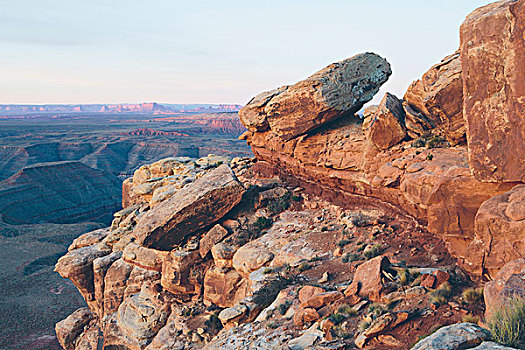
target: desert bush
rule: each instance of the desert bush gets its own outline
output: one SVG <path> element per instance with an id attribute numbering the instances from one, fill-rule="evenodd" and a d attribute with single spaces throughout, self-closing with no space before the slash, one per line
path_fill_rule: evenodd
<path id="1" fill-rule="evenodd" d="M 279 305 L 277 308 L 280 315 L 285 315 L 292 303 L 292 302 L 288 300 L 280 304 Z"/>
<path id="2" fill-rule="evenodd" d="M 462 296 L 466 304 L 481 304 L 483 301 L 483 288 L 468 288 L 463 291 Z"/>
<path id="3" fill-rule="evenodd" d="M 470 315 L 466 315 L 462 317 L 462 322 L 467 323 L 472 323 L 476 324 L 480 321 L 480 317 L 478 316 Z"/>
<path id="4" fill-rule="evenodd" d="M 492 335 L 493 340 L 501 344 L 502 344 L 520 349 L 525 349 L 525 299 L 521 298 L 516 298 L 509 300 L 492 313 L 488 320 L 488 325 Z"/>
<path id="5" fill-rule="evenodd" d="M 433 304 L 437 306 L 439 306 L 445 304 L 452 295 L 452 289 L 451 285 L 447 282 L 445 282 L 437 289 L 431 293 L 430 292 L 430 296 L 429 301 Z"/>
<path id="6" fill-rule="evenodd" d="M 384 314 L 387 310 L 385 306 L 381 304 L 375 303 L 369 306 L 368 310 L 372 317 L 372 318 L 376 318 Z"/>
<path id="7" fill-rule="evenodd" d="M 354 226 L 358 227 L 362 227 L 370 225 L 372 220 L 370 216 L 360 213 L 355 213 L 351 215 L 351 221 Z"/>
<path id="8" fill-rule="evenodd" d="M 345 321 L 347 317 L 347 316 L 341 313 L 335 313 L 331 315 L 327 318 L 331 321 L 336 325 L 337 325 Z"/>
<path id="9" fill-rule="evenodd" d="M 381 254 L 383 251 L 384 250 L 382 245 L 380 244 L 376 244 L 369 249 L 364 251 L 364 255 L 366 259 L 371 259 Z"/>
<path id="10" fill-rule="evenodd" d="M 219 318 L 216 314 L 211 314 L 209 318 L 205 321 L 205 325 L 208 330 L 212 332 L 215 332 L 220 330 L 224 327 L 223 326 Z"/>
<path id="11" fill-rule="evenodd" d="M 302 263 L 298 266 L 298 270 L 301 272 L 303 272 L 312 268 L 312 266 L 308 263 L 304 262 Z"/>
<path id="12" fill-rule="evenodd" d="M 344 247 L 350 243 L 350 240 L 344 238 L 342 239 L 337 243 L 339 247 L 343 248 Z"/>
<path id="13" fill-rule="evenodd" d="M 272 303 L 275 299 L 280 291 L 285 288 L 297 282 L 297 277 L 293 275 L 289 276 L 284 276 L 279 274 L 274 277 L 266 281 L 262 287 L 253 294 L 253 300 L 256 304 L 261 306 L 266 307 Z"/>
<path id="14" fill-rule="evenodd" d="M 358 331 L 361 333 L 368 329 L 370 326 L 372 322 L 367 320 L 361 320 L 358 325 Z"/>
<path id="15" fill-rule="evenodd" d="M 357 261 L 361 259 L 360 255 L 355 253 L 346 253 L 342 258 L 342 262 L 344 263 Z"/>
<path id="16" fill-rule="evenodd" d="M 349 305 L 346 304 L 341 306 L 338 309 L 338 313 L 346 315 L 349 317 L 354 317 L 358 314 L 356 310 L 349 306 Z"/>

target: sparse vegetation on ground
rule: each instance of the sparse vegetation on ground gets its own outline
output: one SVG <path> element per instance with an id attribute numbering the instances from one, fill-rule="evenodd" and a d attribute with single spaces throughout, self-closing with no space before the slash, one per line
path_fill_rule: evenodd
<path id="1" fill-rule="evenodd" d="M 487 321 L 493 340 L 501 344 L 521 349 L 525 349 L 525 298 L 515 298 L 507 301 L 504 305 L 493 312 Z"/>

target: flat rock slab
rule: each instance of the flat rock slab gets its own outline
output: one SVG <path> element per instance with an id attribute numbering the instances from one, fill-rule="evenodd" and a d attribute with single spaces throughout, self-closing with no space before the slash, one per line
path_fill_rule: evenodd
<path id="1" fill-rule="evenodd" d="M 411 350 L 455 350 L 472 348 L 482 343 L 482 342 L 490 337 L 490 335 L 488 331 L 472 323 L 460 323 L 441 328 L 437 331 L 416 344 Z"/>
<path id="2" fill-rule="evenodd" d="M 222 165 L 208 173 L 193 183 L 185 187 L 170 198 L 156 206 L 140 219 L 133 233 L 137 243 L 147 247 L 162 250 L 170 250 L 184 240 L 188 235 L 211 225 L 221 218 L 240 202 L 245 191 L 244 187 L 236 178 L 231 169 L 226 165 Z"/>

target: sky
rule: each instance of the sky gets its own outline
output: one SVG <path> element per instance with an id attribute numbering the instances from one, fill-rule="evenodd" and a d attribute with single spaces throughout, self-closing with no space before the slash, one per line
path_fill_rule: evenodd
<path id="1" fill-rule="evenodd" d="M 323 0 L 221 0 L 0 0 L 0 104 L 92 103 L 145 102 L 184 103 L 244 103 L 260 92 L 300 81 L 329 64 L 362 52 L 375 52 L 386 58 L 392 66 L 393 74 L 374 100 L 380 99 L 387 90 L 401 98 L 411 82 L 417 79 L 434 64 L 459 47 L 459 27 L 466 16 L 476 8 L 491 2 L 486 0 Z"/>

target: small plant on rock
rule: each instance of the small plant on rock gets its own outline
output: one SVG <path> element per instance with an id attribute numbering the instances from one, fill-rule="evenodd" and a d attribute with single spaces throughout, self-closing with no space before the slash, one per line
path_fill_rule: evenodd
<path id="1" fill-rule="evenodd" d="M 277 306 L 277 309 L 280 315 L 285 315 L 292 303 L 291 301 L 287 300 Z"/>
<path id="2" fill-rule="evenodd" d="M 282 274 L 278 274 L 272 278 L 267 280 L 262 287 L 253 294 L 253 301 L 258 305 L 265 307 L 271 304 L 275 299 L 281 290 L 297 282 L 297 277 L 293 275 L 289 276 L 283 276 Z"/>
<path id="3" fill-rule="evenodd" d="M 509 300 L 491 314 L 488 320 L 488 325 L 492 335 L 493 340 L 499 343 L 520 349 L 525 349 L 525 298 L 515 298 L 510 300 Z"/>
<path id="4" fill-rule="evenodd" d="M 358 331 L 361 333 L 367 330 L 370 326 L 372 322 L 367 320 L 362 320 L 358 325 Z"/>
<path id="5" fill-rule="evenodd" d="M 355 253 L 346 253 L 342 258 L 342 262 L 345 263 L 357 261 L 361 259 L 360 255 Z"/>
<path id="6" fill-rule="evenodd" d="M 347 317 L 343 314 L 339 313 L 335 313 L 329 316 L 329 320 L 331 321 L 336 325 L 337 325 L 345 321 Z"/>

